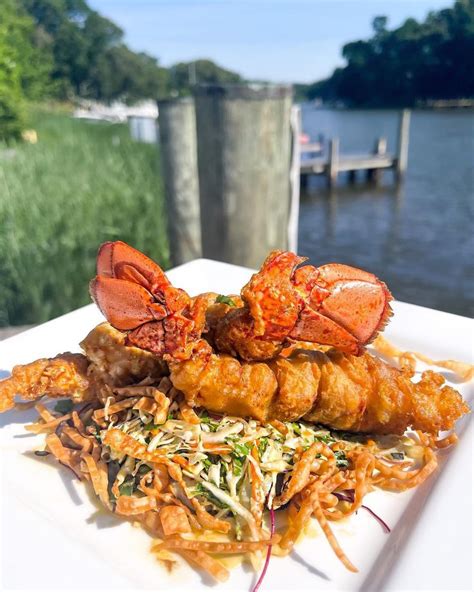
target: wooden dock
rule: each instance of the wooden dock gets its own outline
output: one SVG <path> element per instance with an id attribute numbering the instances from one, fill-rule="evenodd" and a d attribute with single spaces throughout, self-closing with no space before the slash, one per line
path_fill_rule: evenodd
<path id="1" fill-rule="evenodd" d="M 348 172 L 349 182 L 354 182 L 357 171 L 366 171 L 368 180 L 376 183 L 380 181 L 381 173 L 385 170 L 393 170 L 395 174 L 395 179 L 397 183 L 402 181 L 406 172 L 408 153 L 410 110 L 404 110 L 400 117 L 398 137 L 398 149 L 396 154 L 386 153 L 387 143 L 386 138 L 378 138 L 375 144 L 373 152 L 368 154 L 340 154 L 339 149 L 339 138 L 332 138 L 329 143 L 329 150 L 327 156 L 317 156 L 300 161 L 300 177 L 304 185 L 309 175 L 324 175 L 327 179 L 328 184 L 331 188 L 336 184 L 338 173 Z"/>

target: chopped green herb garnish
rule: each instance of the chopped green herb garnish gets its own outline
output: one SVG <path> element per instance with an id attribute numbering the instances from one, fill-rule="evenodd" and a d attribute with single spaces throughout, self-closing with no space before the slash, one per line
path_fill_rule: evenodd
<path id="1" fill-rule="evenodd" d="M 141 464 L 137 471 L 137 475 L 138 475 L 141 477 L 147 473 L 152 470 L 151 467 L 146 464 Z"/>
<path id="2" fill-rule="evenodd" d="M 200 483 L 197 483 L 196 485 L 190 493 L 191 497 L 198 496 L 196 495 L 201 495 L 208 499 L 212 503 L 217 507 L 223 509 L 225 509 L 229 507 L 217 498 L 206 488 Z"/>
<path id="3" fill-rule="evenodd" d="M 242 474 L 243 466 L 245 461 L 245 457 L 240 457 L 236 456 L 238 457 L 233 457 L 233 472 L 235 476 L 239 476 Z"/>
<path id="4" fill-rule="evenodd" d="M 336 451 L 334 452 L 336 459 L 336 466 L 339 468 L 346 468 L 349 466 L 349 462 L 344 452 L 345 451 Z"/>
<path id="5" fill-rule="evenodd" d="M 133 493 L 134 487 L 134 479 L 131 477 L 127 477 L 126 479 L 119 487 L 120 494 L 123 495 L 129 496 Z"/>
<path id="6" fill-rule="evenodd" d="M 293 422 L 291 425 L 293 430 L 296 435 L 301 435 L 301 428 L 300 424 Z"/>
<path id="7" fill-rule="evenodd" d="M 325 432 L 321 433 L 317 432 L 315 436 L 315 439 L 326 444 L 331 444 L 335 442 L 336 441 L 334 437 L 328 432 Z"/>
<path id="8" fill-rule="evenodd" d="M 232 299 L 228 296 L 224 295 L 218 295 L 215 301 L 216 303 L 220 303 L 225 304 L 229 306 L 235 307 L 236 306 Z"/>
<path id="9" fill-rule="evenodd" d="M 261 437 L 258 446 L 258 450 L 260 459 L 261 459 L 267 448 L 268 444 L 268 439 L 267 437 L 263 437 L 262 439 Z"/>
<path id="10" fill-rule="evenodd" d="M 234 454 L 238 455 L 239 456 L 246 456 L 250 453 L 251 449 L 251 447 L 247 444 L 245 443 L 243 444 L 236 442 L 234 444 Z"/>
<path id="11" fill-rule="evenodd" d="M 152 430 L 158 428 L 159 426 L 152 421 L 143 426 L 145 430 Z"/>
<path id="12" fill-rule="evenodd" d="M 57 402 L 54 408 L 55 411 L 63 415 L 64 415 L 71 412 L 74 406 L 72 401 L 68 399 L 64 399 Z"/>
<path id="13" fill-rule="evenodd" d="M 207 416 L 208 417 L 202 417 L 201 419 L 201 423 L 208 425 L 211 432 L 216 432 L 219 426 L 219 424 Z"/>

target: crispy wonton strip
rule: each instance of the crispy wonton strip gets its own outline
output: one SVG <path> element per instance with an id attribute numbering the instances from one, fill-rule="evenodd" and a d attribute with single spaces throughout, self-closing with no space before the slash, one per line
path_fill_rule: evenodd
<path id="1" fill-rule="evenodd" d="M 38 413 L 43 420 L 45 423 L 53 421 L 58 418 L 56 417 L 58 416 L 53 415 L 46 406 L 41 403 L 36 403 L 35 408 Z"/>
<path id="2" fill-rule="evenodd" d="M 204 529 L 215 531 L 216 532 L 227 533 L 231 530 L 231 525 L 228 521 L 214 517 L 213 515 L 209 514 L 196 498 L 193 498 L 190 500 L 196 513 L 196 516 L 199 523 Z"/>
<path id="3" fill-rule="evenodd" d="M 93 415 L 94 421 L 100 422 L 107 415 L 109 416 L 122 410 L 133 407 L 138 400 L 138 398 L 129 398 L 113 404 L 108 407 L 94 411 Z"/>
<path id="4" fill-rule="evenodd" d="M 40 433 L 53 431 L 61 422 L 69 420 L 71 418 L 71 414 L 69 413 L 53 420 L 45 423 L 36 423 L 24 426 L 26 430 L 35 433 Z"/>
<path id="5" fill-rule="evenodd" d="M 322 443 L 318 442 L 314 442 L 309 449 L 304 452 L 299 460 L 294 466 L 290 480 L 286 489 L 281 496 L 275 497 L 273 504 L 274 508 L 276 509 L 285 504 L 290 500 L 306 486 L 311 472 L 311 466 L 317 454 L 321 452 L 322 448 Z"/>
<path id="6" fill-rule="evenodd" d="M 393 467 L 387 472 L 385 465 L 376 461 L 376 468 L 383 474 L 387 477 L 377 482 L 378 486 L 385 489 L 389 489 L 397 491 L 405 491 L 406 489 L 413 488 L 421 484 L 436 469 L 438 464 L 436 454 L 432 449 L 427 447 L 424 454 L 425 465 L 418 471 L 406 472 L 400 471 Z"/>
<path id="7" fill-rule="evenodd" d="M 73 450 L 64 447 L 59 437 L 54 432 L 46 437 L 46 445 L 49 450 L 55 457 L 59 463 L 71 469 L 79 480 L 83 479 L 84 475 L 80 468 L 80 456 L 81 452 L 77 450 Z"/>
<path id="8" fill-rule="evenodd" d="M 229 571 L 218 561 L 202 551 L 189 551 L 181 549 L 175 550 L 186 559 L 190 563 L 194 564 L 203 569 L 218 581 L 223 582 L 229 578 Z"/>
<path id="9" fill-rule="evenodd" d="M 290 507 L 289 520 L 287 529 L 280 542 L 280 547 L 286 551 L 290 551 L 294 545 L 299 535 L 303 530 L 306 523 L 310 520 L 313 510 L 312 497 L 318 494 L 318 489 L 321 485 L 321 482 L 316 482 L 305 489 L 305 494 L 299 510 L 295 511 L 296 507 L 293 499 Z"/>
<path id="10" fill-rule="evenodd" d="M 180 405 L 180 410 L 183 420 L 191 424 L 196 425 L 200 424 L 201 420 L 192 408 L 183 401 Z"/>
<path id="11" fill-rule="evenodd" d="M 191 532 L 189 521 L 186 512 L 182 507 L 175 505 L 170 505 L 162 508 L 160 512 L 160 518 L 164 534 L 167 536 L 180 533 L 186 533 Z"/>
<path id="12" fill-rule="evenodd" d="M 225 542 L 216 542 L 184 539 L 177 536 L 171 536 L 160 543 L 156 543 L 153 548 L 156 550 L 164 548 L 171 550 L 175 549 L 200 550 L 208 553 L 233 554 L 251 552 L 257 551 L 262 549 L 266 546 L 274 544 L 278 541 L 278 537 L 261 541 Z"/>
<path id="13" fill-rule="evenodd" d="M 141 514 L 156 509 L 156 500 L 152 497 L 141 497 L 141 498 L 134 496 L 121 495 L 117 500 L 115 511 L 119 514 L 127 516 Z"/>
<path id="14" fill-rule="evenodd" d="M 436 361 L 418 352 L 404 352 L 397 348 L 382 335 L 378 335 L 372 344 L 378 352 L 389 357 L 399 359 L 408 354 L 427 364 L 447 369 L 459 376 L 465 382 L 474 378 L 474 365 L 469 364 L 453 360 L 444 360 Z"/>
<path id="15" fill-rule="evenodd" d="M 166 464 L 168 465 L 173 462 L 166 458 L 166 456 L 157 451 L 149 452 L 146 446 L 127 434 L 116 428 L 112 428 L 106 432 L 103 438 L 103 444 L 109 446 L 116 451 L 136 459 L 152 462 Z"/>
<path id="16" fill-rule="evenodd" d="M 64 434 L 76 445 L 80 447 L 83 451 L 87 453 L 91 451 L 93 446 L 92 441 L 88 438 L 83 436 L 79 433 L 77 429 L 67 426 L 62 429 L 62 434 Z"/>
<path id="17" fill-rule="evenodd" d="M 82 457 L 87 466 L 87 467 L 95 493 L 98 495 L 104 505 L 109 509 L 111 509 L 108 492 L 108 478 L 106 465 L 101 461 L 97 461 L 89 454 L 83 454 Z"/>
<path id="18" fill-rule="evenodd" d="M 329 525 L 320 504 L 319 495 L 316 494 L 312 499 L 312 504 L 313 512 L 321 527 L 331 547 L 338 558 L 345 566 L 349 571 L 358 572 L 357 568 L 352 564 L 345 554 L 340 546 Z"/>
<path id="19" fill-rule="evenodd" d="M 435 440 L 434 442 L 434 446 L 438 449 L 440 449 L 448 447 L 457 443 L 458 441 L 458 436 L 454 433 L 453 433 L 440 440 Z"/>

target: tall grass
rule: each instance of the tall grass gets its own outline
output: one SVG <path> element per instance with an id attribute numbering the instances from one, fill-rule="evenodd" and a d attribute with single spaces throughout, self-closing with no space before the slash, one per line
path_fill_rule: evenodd
<path id="1" fill-rule="evenodd" d="M 40 139 L 36 145 L 17 144 L 13 157 L 7 158 L 0 144 L 0 325 L 38 323 L 89 302 L 88 281 L 93 276 L 96 252 L 100 243 L 107 240 L 122 239 L 145 251 L 165 267 L 168 262 L 164 203 L 156 147 L 132 142 L 126 126 L 80 122 L 62 114 L 38 112 L 33 123 Z"/>

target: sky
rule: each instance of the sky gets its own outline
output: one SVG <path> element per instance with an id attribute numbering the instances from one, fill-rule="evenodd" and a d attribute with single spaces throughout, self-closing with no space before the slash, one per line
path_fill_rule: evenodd
<path id="1" fill-rule="evenodd" d="M 371 33 L 371 21 L 375 15 L 386 15 L 389 19 L 389 29 L 398 26 L 408 17 L 423 19 L 429 11 L 447 7 L 453 4 L 453 0 L 88 0 L 90 6 L 119 25 L 124 30 L 126 43 L 135 51 L 144 51 L 158 58 L 163 66 L 168 66 L 180 61 L 188 61 L 200 58 L 209 58 L 249 79 L 279 82 L 310 82 L 327 77 L 335 67 L 344 63 L 340 55 L 342 46 L 346 42 L 369 37 Z"/>

